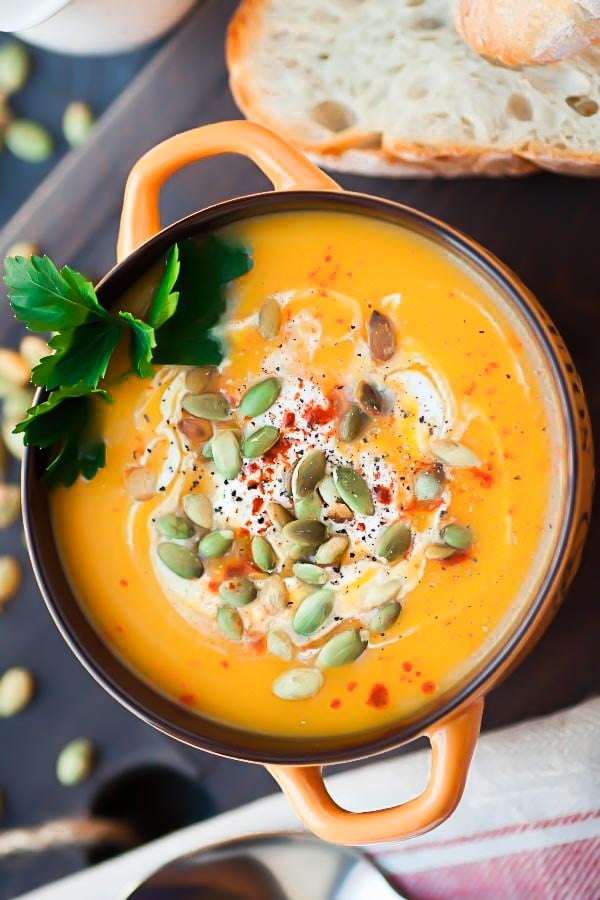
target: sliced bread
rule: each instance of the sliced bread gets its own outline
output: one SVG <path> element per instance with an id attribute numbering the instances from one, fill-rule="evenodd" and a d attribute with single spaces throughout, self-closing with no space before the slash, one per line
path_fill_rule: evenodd
<path id="1" fill-rule="evenodd" d="M 592 48 L 572 59 L 546 66 L 509 69 L 490 63 L 471 50 L 453 28 L 449 0 L 243 0 L 228 29 L 227 52 L 231 89 L 241 110 L 249 118 L 277 130 L 316 161 L 329 168 L 373 175 L 408 175 L 523 174 L 542 168 L 582 175 L 600 175 L 600 49 Z"/>

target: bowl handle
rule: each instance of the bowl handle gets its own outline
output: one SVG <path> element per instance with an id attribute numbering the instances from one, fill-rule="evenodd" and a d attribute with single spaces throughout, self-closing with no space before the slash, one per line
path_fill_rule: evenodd
<path id="1" fill-rule="evenodd" d="M 131 171 L 126 184 L 117 249 L 117 260 L 121 261 L 143 243 L 161 230 L 159 206 L 159 195 L 164 182 L 179 169 L 203 158 L 225 153 L 239 153 L 251 159 L 272 182 L 276 190 L 310 189 L 315 190 L 341 190 L 337 183 L 311 163 L 306 157 L 273 132 L 261 126 L 242 120 L 235 120 L 207 125 L 178 134 L 157 145 L 140 158 Z"/>
<path id="2" fill-rule="evenodd" d="M 426 832 L 445 821 L 455 809 L 463 793 L 470 762 L 479 733 L 484 700 L 478 699 L 456 714 L 424 731 L 431 743 L 432 755 L 429 781 L 423 793 L 409 801 L 387 809 L 355 813 L 339 807 L 328 793 L 324 783 L 320 766 L 267 766 L 306 826 L 322 839 L 339 844 L 358 845 L 410 838 Z"/>

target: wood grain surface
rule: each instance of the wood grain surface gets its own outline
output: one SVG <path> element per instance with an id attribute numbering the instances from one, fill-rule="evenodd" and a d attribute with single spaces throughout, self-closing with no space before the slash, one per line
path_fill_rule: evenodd
<path id="1" fill-rule="evenodd" d="M 174 745 L 124 711 L 93 682 L 71 655 L 50 620 L 28 573 L 23 588 L 0 621 L 0 669 L 16 663 L 32 668 L 40 685 L 35 702 L 20 716 L 0 723 L 0 785 L 7 794 L 6 826 L 39 822 L 55 816 L 85 812 L 100 788 L 115 775 L 147 763 L 165 763 L 199 780 L 206 793 L 191 816 L 228 809 L 273 790 L 273 783 L 261 768 L 218 759 Z M 97 278 L 113 265 L 119 209 L 126 174 L 137 157 L 161 138 L 199 124 L 239 116 L 228 91 L 223 55 L 223 31 L 235 4 L 230 0 L 209 0 L 157 53 L 101 120 L 93 138 L 83 149 L 68 155 L 0 233 L 0 255 L 14 239 L 33 239 L 58 262 L 67 262 Z M 594 423 L 600 422 L 600 253 L 598 249 L 600 182 L 544 175 L 518 180 L 392 181 L 340 176 L 343 187 L 392 198 L 438 216 L 480 241 L 511 266 L 547 308 L 570 348 L 584 383 Z M 483 727 L 492 728 L 568 706 L 598 690 L 600 678 L 598 663 L 600 529 L 595 520 L 579 575 L 557 619 L 525 662 L 487 701 Z M 222 156 L 180 172 L 165 189 L 162 207 L 165 223 L 221 199 L 269 188 L 264 179 L 247 161 Z M 0 897 L 6 898 L 86 864 L 83 855 L 74 851 L 0 865 Z M 76 788 L 61 788 L 54 779 L 55 755 L 66 741 L 81 734 L 94 739 L 100 750 L 100 765 L 90 781 Z M 3 303 L 0 309 L 0 344 L 15 343 L 20 333 Z M 26 563 L 19 531 L 1 534 L 2 552 L 13 552 Z M 409 786 L 399 786 L 396 803 Z"/>

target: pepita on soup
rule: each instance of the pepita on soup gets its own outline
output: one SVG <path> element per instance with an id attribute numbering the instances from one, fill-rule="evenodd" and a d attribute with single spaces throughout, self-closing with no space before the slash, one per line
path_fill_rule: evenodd
<path id="1" fill-rule="evenodd" d="M 315 489 L 325 474 L 326 462 L 326 457 L 324 451 L 316 449 L 309 451 L 303 455 L 293 470 L 291 484 L 292 495 L 295 500 L 299 500 L 311 494 Z"/>
<path id="2" fill-rule="evenodd" d="M 220 631 L 227 640 L 234 641 L 241 641 L 244 631 L 243 624 L 240 616 L 236 609 L 229 605 L 222 605 L 217 612 L 217 625 Z"/>
<path id="3" fill-rule="evenodd" d="M 183 508 L 186 515 L 194 524 L 200 528 L 208 530 L 212 528 L 213 522 L 213 510 L 211 501 L 207 495 L 200 493 L 191 493 L 184 496 L 183 501 Z"/>
<path id="4" fill-rule="evenodd" d="M 171 539 L 184 540 L 191 537 L 194 533 L 193 527 L 182 517 L 174 513 L 170 513 L 159 517 L 156 521 L 156 525 L 159 531 L 166 537 Z"/>
<path id="5" fill-rule="evenodd" d="M 212 532 L 204 536 L 200 541 L 198 550 L 200 558 L 207 559 L 216 558 L 224 556 L 232 547 L 234 539 L 234 533 L 229 530 L 225 529 Z"/>
<path id="6" fill-rule="evenodd" d="M 242 457 L 251 459 L 259 457 L 263 455 L 275 445 L 279 439 L 280 435 L 279 429 L 270 425 L 266 425 L 257 429 L 245 437 L 241 446 Z"/>
<path id="7" fill-rule="evenodd" d="M 449 524 L 442 529 L 440 534 L 444 543 L 456 550 L 466 550 L 470 548 L 473 542 L 473 536 L 471 530 L 467 527 L 456 524 Z"/>
<path id="8" fill-rule="evenodd" d="M 226 397 L 221 393 L 211 393 L 189 394 L 183 398 L 182 404 L 182 408 L 187 412 L 194 416 L 211 421 L 222 421 L 228 419 L 230 415 L 230 405 Z"/>
<path id="9" fill-rule="evenodd" d="M 343 416 L 339 428 L 339 435 L 341 440 L 347 442 L 353 441 L 360 437 L 369 425 L 370 418 L 361 408 L 357 403 L 352 403 Z"/>
<path id="10" fill-rule="evenodd" d="M 375 609 L 369 621 L 369 630 L 374 633 L 382 633 L 388 630 L 397 620 L 400 614 L 401 608 L 400 604 L 394 600 L 390 600 L 380 607 Z"/>
<path id="11" fill-rule="evenodd" d="M 296 633 L 307 636 L 319 629 L 330 616 L 333 609 L 334 593 L 330 588 L 322 588 L 307 596 L 301 603 L 295 613 L 292 624 Z"/>
<path id="12" fill-rule="evenodd" d="M 367 641 L 363 640 L 358 629 L 354 629 L 338 633 L 329 639 L 324 645 L 320 651 L 318 657 L 318 664 L 323 668 L 330 668 L 348 664 L 356 660 L 363 653 L 367 646 Z"/>
<path id="13" fill-rule="evenodd" d="M 287 634 L 283 631 L 274 629 L 269 631 L 267 635 L 267 649 L 270 654 L 286 661 L 290 661 L 293 656 L 293 646 L 291 640 Z"/>
<path id="14" fill-rule="evenodd" d="M 241 415 L 247 418 L 253 418 L 267 411 L 276 402 L 281 390 L 281 383 L 280 379 L 273 377 L 269 377 L 255 384 L 246 391 L 240 402 L 238 410 Z"/>
<path id="15" fill-rule="evenodd" d="M 260 308 L 259 313 L 259 331 L 262 337 L 266 340 L 272 340 L 278 335 L 281 325 L 281 310 L 276 298 L 267 298 Z"/>
<path id="16" fill-rule="evenodd" d="M 159 557 L 166 567 L 179 576 L 186 579 L 192 579 L 199 578 L 203 572 L 203 566 L 201 561 L 196 554 L 186 547 L 179 544 L 165 542 L 158 545 L 157 552 Z"/>
<path id="17" fill-rule="evenodd" d="M 310 698 L 319 692 L 324 682 L 324 677 L 319 669 L 306 667 L 287 670 L 275 680 L 272 690 L 276 697 L 285 700 L 301 700 Z"/>
<path id="18" fill-rule="evenodd" d="M 365 480 L 353 467 L 339 465 L 334 468 L 334 478 L 336 487 L 342 499 L 349 508 L 357 514 L 372 515 L 374 511 L 373 500 L 369 488 Z"/>
<path id="19" fill-rule="evenodd" d="M 383 558 L 388 562 L 395 562 L 406 554 L 411 544 L 412 536 L 410 527 L 404 522 L 396 522 L 385 528 L 378 538 L 376 545 L 376 555 Z"/>
<path id="20" fill-rule="evenodd" d="M 259 534 L 252 539 L 251 546 L 252 557 L 255 564 L 258 568 L 265 572 L 272 572 L 276 564 L 276 557 L 273 548 L 267 539 Z"/>
<path id="21" fill-rule="evenodd" d="M 236 479 L 242 468 L 242 457 L 239 443 L 234 433 L 228 430 L 220 430 L 213 437 L 211 442 L 212 458 L 215 466 L 222 476 L 226 479 Z"/>
<path id="22" fill-rule="evenodd" d="M 244 606 L 256 598 L 257 592 L 257 587 L 250 579 L 245 576 L 233 576 L 235 577 L 229 578 L 220 585 L 219 590 L 219 594 L 225 604 L 229 606 Z"/>

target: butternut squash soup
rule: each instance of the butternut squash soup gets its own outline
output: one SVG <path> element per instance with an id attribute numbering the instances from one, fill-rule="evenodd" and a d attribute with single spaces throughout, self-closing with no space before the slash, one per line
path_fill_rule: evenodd
<path id="1" fill-rule="evenodd" d="M 106 445 L 106 464 L 93 479 L 50 491 L 53 526 L 65 569 L 81 604 L 107 643 L 155 688 L 205 715 L 248 730 L 293 737 L 356 733 L 398 721 L 440 698 L 498 643 L 521 611 L 550 544 L 552 487 L 562 470 L 552 453 L 541 365 L 523 323 L 502 313 L 490 287 L 435 243 L 397 226 L 352 214 L 307 211 L 267 215 L 245 220 L 218 233 L 218 240 L 246 248 L 252 268 L 226 285 L 226 311 L 213 331 L 224 355 L 218 367 L 156 366 L 150 379 L 127 374 L 126 353 L 114 360 L 105 381 L 114 402 L 95 404 L 95 425 Z M 151 304 L 163 267 L 159 265 L 119 303 L 143 319 Z"/>

